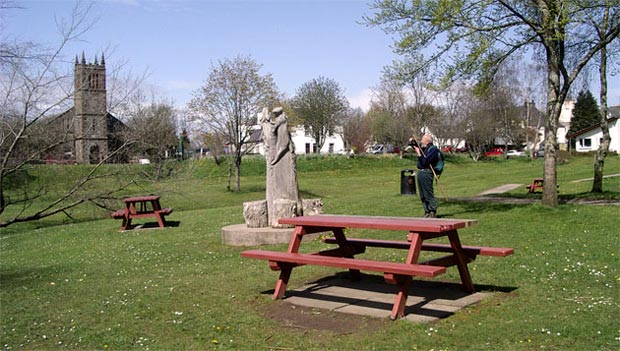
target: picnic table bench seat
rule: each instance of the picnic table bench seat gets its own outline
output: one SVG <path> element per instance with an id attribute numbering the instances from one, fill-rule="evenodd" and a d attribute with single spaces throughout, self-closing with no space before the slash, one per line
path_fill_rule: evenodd
<path id="1" fill-rule="evenodd" d="M 292 266 L 298 266 L 307 264 L 343 268 L 366 271 L 373 271 L 399 275 L 411 276 L 434 277 L 446 272 L 446 267 L 425 265 L 378 261 L 340 257 L 326 256 L 318 254 L 307 254 L 278 252 L 262 250 L 249 250 L 241 253 L 242 257 L 261 259 L 276 263 L 276 265 L 271 265 L 272 270 L 280 270 L 282 263 Z"/>
<path id="2" fill-rule="evenodd" d="M 114 212 L 113 212 L 111 216 L 115 219 L 120 219 L 124 218 L 125 214 L 125 210 L 123 209 L 121 209 Z"/>
<path id="3" fill-rule="evenodd" d="M 406 241 L 383 240 L 369 239 L 357 239 L 347 238 L 347 243 L 364 247 L 368 246 L 369 247 L 392 248 L 399 249 L 409 249 L 411 244 Z M 469 256 L 476 256 L 478 255 L 504 257 L 514 253 L 514 249 L 510 248 L 471 246 L 463 245 L 462 248 L 464 253 Z M 452 252 L 453 250 L 450 244 L 430 243 L 422 243 L 422 251 L 445 252 Z M 323 242 L 330 244 L 337 244 L 336 238 L 330 237 L 323 239 Z"/>
<path id="4" fill-rule="evenodd" d="M 166 216 L 171 214 L 172 212 L 172 208 L 162 208 L 164 209 L 143 212 L 139 211 L 136 212 L 131 214 L 132 219 L 133 218 L 138 218 L 155 217 L 154 214 L 158 214 L 162 216 Z"/>

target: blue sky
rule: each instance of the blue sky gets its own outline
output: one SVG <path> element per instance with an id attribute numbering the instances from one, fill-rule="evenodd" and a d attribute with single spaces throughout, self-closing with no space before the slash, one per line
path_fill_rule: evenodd
<path id="1" fill-rule="evenodd" d="M 89 61 L 107 49 L 106 64 L 126 60 L 134 74 L 147 70 L 150 74 L 148 82 L 156 88 L 157 93 L 172 99 L 176 105 L 182 106 L 191 99 L 191 93 L 204 83 L 212 66 L 220 60 L 240 55 L 249 56 L 263 66 L 262 73 L 271 73 L 280 90 L 290 98 L 302 84 L 320 76 L 331 78 L 338 82 L 353 106 L 366 107 L 370 95 L 369 89 L 378 84 L 383 67 L 390 64 L 395 57 L 390 49 L 391 39 L 378 28 L 369 28 L 359 23 L 363 15 L 369 12 L 367 1 L 265 1 L 174 1 L 110 0 L 94 2 L 90 17 L 99 17 L 94 27 L 66 52 L 70 62 L 83 51 Z M 4 30 L 21 39 L 52 44 L 57 41 L 54 18 L 69 17 L 74 1 L 22 1 L 23 9 L 13 10 L 4 19 Z"/>
<path id="2" fill-rule="evenodd" d="M 94 2 L 90 16 L 98 19 L 93 28 L 81 37 L 82 41 L 73 44 L 66 52 L 69 66 L 73 61 L 74 57 L 84 51 L 89 61 L 106 50 L 106 64 L 128 61 L 128 68 L 136 75 L 146 70 L 150 73 L 148 83 L 160 97 L 172 99 L 177 106 L 184 106 L 191 98 L 192 92 L 204 84 L 212 65 L 223 59 L 231 59 L 239 55 L 250 56 L 264 67 L 262 73 L 271 73 L 280 90 L 290 98 L 302 84 L 320 76 L 336 80 L 343 89 L 352 106 L 367 108 L 371 88 L 378 85 L 383 67 L 390 64 L 396 57 L 391 51 L 392 39 L 378 28 L 369 28 L 359 23 L 365 14 L 370 14 L 367 0 L 318 0 L 314 1 L 286 0 L 275 1 L 263 0 L 200 1 L 178 0 L 147 1 L 143 0 L 108 0 Z M 75 1 L 19 1 L 23 9 L 5 10 L 2 31 L 12 37 L 53 45 L 57 40 L 54 22 L 56 18 L 69 17 Z M 620 80 L 617 75 L 609 77 L 609 105 L 620 105 Z M 598 95 L 598 80 L 591 85 L 594 95 Z"/>

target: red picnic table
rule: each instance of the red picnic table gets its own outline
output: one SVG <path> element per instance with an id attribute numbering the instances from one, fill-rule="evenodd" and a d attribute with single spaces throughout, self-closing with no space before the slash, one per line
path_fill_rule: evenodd
<path id="1" fill-rule="evenodd" d="M 123 199 L 125 207 L 113 213 L 112 217 L 116 219 L 122 219 L 123 221 L 121 229 L 123 231 L 130 227 L 132 219 L 141 218 L 155 218 L 157 221 L 160 228 L 165 227 L 166 223 L 165 216 L 166 216 L 173 212 L 171 208 L 161 208 L 160 201 L 160 196 L 154 195 L 147 196 L 141 196 L 131 197 Z"/>
<path id="2" fill-rule="evenodd" d="M 456 230 L 477 224 L 477 220 L 458 219 L 418 218 L 334 215 L 317 215 L 280 219 L 278 223 L 295 225 L 287 253 L 261 250 L 249 250 L 241 253 L 242 257 L 268 260 L 270 269 L 280 271 L 273 296 L 274 299 L 283 299 L 293 268 L 304 265 L 317 265 L 344 268 L 348 269 L 354 277 L 359 276 L 359 271 L 370 271 L 383 272 L 386 282 L 398 285 L 398 290 L 391 313 L 391 319 L 402 318 L 404 315 L 409 288 L 413 276 L 434 277 L 446 272 L 446 267 L 457 266 L 464 289 L 468 292 L 475 292 L 467 264 L 475 259 L 477 255 L 500 256 L 510 255 L 515 251 L 509 248 L 462 246 Z M 358 228 L 384 230 L 397 230 L 407 232 L 407 241 L 401 241 L 355 238 L 347 238 L 344 230 L 348 228 Z M 409 250 L 404 263 L 359 259 L 354 256 L 365 252 L 366 247 L 374 247 Z M 303 236 L 308 234 L 332 231 L 335 237 L 324 239 L 326 243 L 339 245 L 338 247 L 308 254 L 299 252 Z M 423 262 L 417 261 L 421 251 L 447 252 L 447 256 L 436 258 Z M 423 241 L 447 236 L 450 244 L 428 243 Z"/>

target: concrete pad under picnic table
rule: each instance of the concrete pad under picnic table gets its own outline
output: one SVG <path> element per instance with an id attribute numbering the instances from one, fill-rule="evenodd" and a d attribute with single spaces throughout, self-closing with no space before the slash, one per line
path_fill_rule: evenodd
<path id="1" fill-rule="evenodd" d="M 361 280 L 354 281 L 344 274 L 335 274 L 297 289 L 287 291 L 285 302 L 295 305 L 313 308 L 325 309 L 337 312 L 383 318 L 389 318 L 398 287 L 386 283 L 381 275 L 363 274 Z M 436 281 L 414 280 L 410 288 L 404 319 L 416 322 L 429 322 L 439 319 L 448 317 L 463 308 L 479 302 L 493 294 L 491 293 L 477 292 L 472 294 L 464 291 L 461 284 Z"/>

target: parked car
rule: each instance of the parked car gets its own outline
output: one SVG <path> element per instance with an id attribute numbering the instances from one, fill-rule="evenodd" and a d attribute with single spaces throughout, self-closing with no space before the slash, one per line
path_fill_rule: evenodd
<path id="1" fill-rule="evenodd" d="M 384 151 L 384 145 L 382 144 L 377 144 L 371 147 L 373 148 L 370 149 L 370 153 L 375 154 L 382 154 Z"/>
<path id="2" fill-rule="evenodd" d="M 486 157 L 499 156 L 503 155 L 503 148 L 499 147 L 494 147 L 494 148 L 484 153 Z"/>
<path id="3" fill-rule="evenodd" d="M 457 148 L 455 149 L 457 153 L 464 153 L 469 151 L 468 147 L 466 146 L 464 147 Z"/>
<path id="4" fill-rule="evenodd" d="M 508 157 L 516 157 L 525 156 L 525 152 L 516 150 L 509 150 L 506 155 Z"/>
<path id="5" fill-rule="evenodd" d="M 451 146 L 446 146 L 441 149 L 441 152 L 448 153 L 452 152 L 453 151 L 453 147 Z"/>

